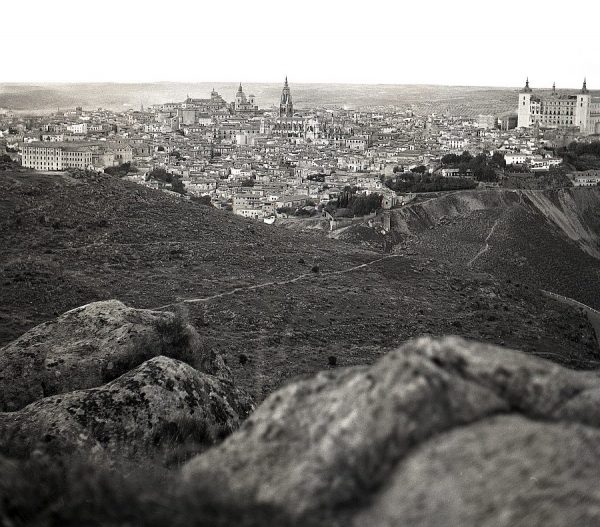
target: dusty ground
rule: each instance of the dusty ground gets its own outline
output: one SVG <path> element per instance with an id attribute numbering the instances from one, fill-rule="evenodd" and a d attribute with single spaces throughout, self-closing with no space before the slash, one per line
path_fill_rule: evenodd
<path id="1" fill-rule="evenodd" d="M 0 180 L 0 229 L 4 249 L 0 257 L 1 294 L 0 319 L 0 343 L 6 343 L 34 325 L 67 310 L 94 300 L 116 298 L 135 307 L 174 309 L 174 303 L 184 308 L 207 342 L 224 355 L 240 386 L 247 388 L 259 400 L 290 378 L 328 368 L 332 356 L 337 366 L 369 363 L 405 339 L 424 334 L 455 334 L 531 352 L 575 367 L 594 368 L 600 358 L 592 329 L 584 315 L 543 295 L 525 282 L 494 277 L 477 267 L 454 266 L 425 244 L 388 255 L 327 239 L 318 234 L 295 232 L 246 220 L 107 176 L 75 179 L 65 175 L 3 174 Z M 482 247 L 474 242 L 471 259 Z"/>

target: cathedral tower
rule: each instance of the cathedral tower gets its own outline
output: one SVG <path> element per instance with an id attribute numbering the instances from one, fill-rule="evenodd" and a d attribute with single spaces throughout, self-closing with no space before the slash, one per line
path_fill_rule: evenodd
<path id="1" fill-rule="evenodd" d="M 280 109 L 279 113 L 280 117 L 293 117 L 293 106 L 291 94 L 290 89 L 288 83 L 287 76 L 286 76 L 284 85 L 281 96 L 280 105 Z"/>

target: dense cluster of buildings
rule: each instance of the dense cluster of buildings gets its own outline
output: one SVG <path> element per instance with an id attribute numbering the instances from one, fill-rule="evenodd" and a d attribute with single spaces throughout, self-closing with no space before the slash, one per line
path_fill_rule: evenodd
<path id="1" fill-rule="evenodd" d="M 472 176 L 441 165 L 440 159 L 447 153 L 502 153 L 508 166 L 525 168 L 529 171 L 546 171 L 560 164 L 561 160 L 550 155 L 547 148 L 600 133 L 600 100 L 590 95 L 585 82 L 579 93 L 534 93 L 527 84 L 518 95 L 517 112 L 501 115 L 481 115 L 474 119 L 451 115 L 416 115 L 409 109 L 375 107 L 349 110 L 337 107 L 295 108 L 291 88 L 286 77 L 278 104 L 262 110 L 254 94 L 246 95 L 241 83 L 230 104 L 214 89 L 208 98 L 193 98 L 122 112 L 77 109 L 40 117 L 19 117 L 7 111 L 0 113 L 0 145 L 26 167 L 44 171 L 57 171 L 72 168 L 100 170 L 129 163 L 136 169 L 127 177 L 141 184 L 168 189 L 170 184 L 146 177 L 153 169 L 161 168 L 181 179 L 188 196 L 208 196 L 214 205 L 251 218 L 268 218 L 301 208 L 312 208 L 335 199 L 345 188 L 350 187 L 363 194 L 376 192 L 384 195 L 384 203 L 394 205 L 396 195 L 382 183 L 387 177 L 419 167 L 442 177 Z"/>

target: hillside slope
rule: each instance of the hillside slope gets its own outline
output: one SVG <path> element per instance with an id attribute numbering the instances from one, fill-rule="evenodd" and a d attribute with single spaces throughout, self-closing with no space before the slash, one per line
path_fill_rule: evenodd
<path id="1" fill-rule="evenodd" d="M 600 305 L 600 188 L 576 188 L 540 191 L 510 190 L 462 191 L 435 196 L 390 212 L 391 239 L 396 247 L 400 246 L 443 261 L 450 265 L 488 272 L 504 280 L 514 280 L 570 297 L 598 309 Z M 344 240 L 365 245 L 381 246 L 383 237 L 373 229 L 364 226 L 345 233 Z"/>
<path id="2" fill-rule="evenodd" d="M 72 308 L 94 301 L 116 298 L 136 308 L 181 308 L 199 332 L 205 346 L 222 354 L 233 372 L 235 382 L 259 401 L 292 376 L 316 372 L 336 364 L 340 366 L 370 363 L 402 340 L 423 334 L 453 334 L 536 353 L 575 367 L 595 368 L 600 358 L 592 329 L 583 314 L 520 284 L 481 274 L 477 265 L 471 270 L 457 267 L 437 253 L 431 237 L 423 236 L 419 253 L 385 255 L 308 233 L 299 233 L 243 219 L 104 175 L 76 178 L 66 175 L 23 173 L 3 174 L 0 180 L 0 229 L 4 249 L 0 257 L 2 302 L 0 308 L 0 345 L 8 342 L 35 325 Z M 473 236 L 471 254 L 476 254 L 480 242 Z"/>

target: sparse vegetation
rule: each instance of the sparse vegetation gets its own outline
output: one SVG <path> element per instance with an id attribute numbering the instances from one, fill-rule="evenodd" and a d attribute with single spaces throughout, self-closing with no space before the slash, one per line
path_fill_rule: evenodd
<path id="1" fill-rule="evenodd" d="M 130 354 L 121 360 L 112 362 L 111 367 L 103 372 L 103 379 L 107 382 L 116 378 L 133 369 L 153 357 L 161 355 L 176 359 L 195 367 L 200 363 L 202 352 L 199 343 L 195 343 L 191 327 L 182 311 L 176 311 L 173 318 L 158 319 L 154 325 L 155 333 L 142 335 L 134 353 Z"/>
<path id="2" fill-rule="evenodd" d="M 445 178 L 439 175 L 421 174 L 409 172 L 399 173 L 394 177 L 387 179 L 385 183 L 387 187 L 397 192 L 409 193 L 410 192 L 433 192 L 453 190 L 473 189 L 477 187 L 477 182 L 470 178 L 457 177 Z"/>
<path id="3" fill-rule="evenodd" d="M 276 508 L 257 504 L 250 499 L 229 501 L 221 495 L 219 489 L 210 484 L 195 489 L 193 500 L 180 492 L 175 472 L 157 466 L 151 462 L 131 464 L 126 461 L 108 460 L 90 461 L 74 455 L 69 457 L 51 457 L 43 455 L 26 460 L 1 460 L 2 474 L 0 481 L 0 523 L 16 527 L 47 527 L 53 525 L 64 527 L 89 527 L 141 525 L 149 527 L 188 527 L 195 526 L 228 527 L 232 525 L 243 527 L 255 527 L 273 525 L 306 525 L 305 521 L 296 523 Z"/>
<path id="4" fill-rule="evenodd" d="M 505 188 L 540 190 L 572 187 L 574 183 L 567 177 L 564 167 L 553 167 L 547 172 L 532 172 L 512 174 L 506 173 L 500 185 Z"/>
<path id="5" fill-rule="evenodd" d="M 564 162 L 570 165 L 577 171 L 600 170 L 600 141 L 593 141 L 589 143 L 577 142 L 573 141 L 565 148 L 561 148 L 556 151 L 557 155 L 563 158 Z"/>
<path id="6" fill-rule="evenodd" d="M 116 176 L 121 177 L 127 176 L 128 174 L 137 172 L 137 168 L 133 167 L 130 162 L 126 162 L 117 166 L 104 168 L 105 173 Z"/>
<path id="7" fill-rule="evenodd" d="M 161 182 L 167 184 L 171 185 L 171 190 L 178 193 L 182 194 L 186 194 L 186 190 L 180 177 L 176 175 L 169 173 L 165 169 L 160 167 L 156 167 L 149 172 L 146 177 L 146 180 L 153 180 Z"/>

